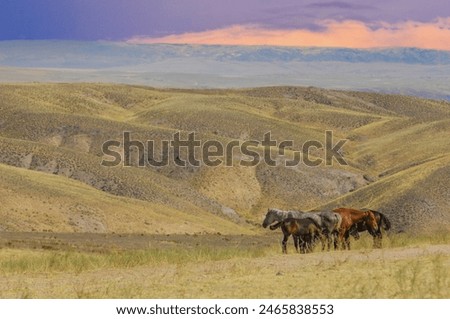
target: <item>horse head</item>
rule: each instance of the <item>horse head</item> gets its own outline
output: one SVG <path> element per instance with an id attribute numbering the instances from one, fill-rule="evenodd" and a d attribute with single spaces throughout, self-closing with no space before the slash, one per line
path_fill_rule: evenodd
<path id="1" fill-rule="evenodd" d="M 365 221 L 367 228 L 367 229 L 371 235 L 374 235 L 378 233 L 378 224 L 376 218 L 374 214 L 371 210 L 369 210 L 365 212 L 364 222 Z"/>
<path id="2" fill-rule="evenodd" d="M 349 235 L 353 236 L 356 239 L 354 240 L 358 240 L 360 239 L 360 235 L 358 231 L 357 225 L 355 223 L 349 230 Z"/>
<path id="3" fill-rule="evenodd" d="M 262 224 L 263 227 L 266 228 L 271 224 L 276 221 L 280 221 L 283 220 L 278 217 L 280 211 L 277 209 L 273 208 L 269 208 L 267 212 L 264 220 Z"/>

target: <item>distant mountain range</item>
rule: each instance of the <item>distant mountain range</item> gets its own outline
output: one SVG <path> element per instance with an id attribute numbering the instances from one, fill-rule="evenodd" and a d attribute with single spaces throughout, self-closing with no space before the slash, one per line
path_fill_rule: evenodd
<path id="1" fill-rule="evenodd" d="M 450 99 L 450 51 L 441 51 L 412 48 L 394 48 L 367 50 L 340 48 L 310 48 L 255 46 L 178 45 L 160 44 L 147 45 L 110 42 L 33 41 L 2 41 L 0 45 L 0 82 L 22 82 L 27 81 L 50 82 L 112 82 L 150 85 L 159 87 L 208 88 L 216 87 L 223 88 L 247 87 L 277 85 L 296 85 L 343 89 L 350 89 L 407 94 L 440 99 Z"/>

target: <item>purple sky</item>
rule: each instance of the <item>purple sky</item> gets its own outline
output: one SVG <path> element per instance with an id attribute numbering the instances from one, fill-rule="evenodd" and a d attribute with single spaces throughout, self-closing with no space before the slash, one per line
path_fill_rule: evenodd
<path id="1" fill-rule="evenodd" d="M 383 21 L 393 23 L 411 20 L 422 22 L 432 21 L 439 17 L 450 17 L 450 0 L 395 0 L 380 0 L 376 1 L 362 0 L 334 1 L 300 0 L 149 0 L 0 0 L 0 40 L 29 39 L 103 40 L 124 40 L 136 36 L 157 37 L 188 32 L 196 32 L 227 27 L 238 24 L 256 24 L 270 29 L 275 28 L 291 29 L 298 28 L 317 29 L 316 21 L 327 19 L 338 20 L 356 20 L 368 23 Z"/>

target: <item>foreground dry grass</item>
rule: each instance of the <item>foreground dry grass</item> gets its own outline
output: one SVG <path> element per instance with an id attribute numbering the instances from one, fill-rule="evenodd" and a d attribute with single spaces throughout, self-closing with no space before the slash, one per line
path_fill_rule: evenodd
<path id="1" fill-rule="evenodd" d="M 392 247 L 398 245 L 404 245 L 405 237 L 386 241 L 389 248 L 378 250 L 363 248 L 371 242 L 366 237 L 352 251 L 318 252 L 307 255 L 294 254 L 291 246 L 290 254 L 282 256 L 277 245 L 256 248 L 244 247 L 217 247 L 201 246 L 194 249 L 187 247 L 175 247 L 167 249 L 132 250 L 100 253 L 85 253 L 79 252 L 6 249 L 0 250 L 0 297 L 5 298 L 450 298 L 450 244 L 415 244 L 410 241 L 407 247 Z M 439 238 L 436 242 L 442 242 L 446 238 Z"/>

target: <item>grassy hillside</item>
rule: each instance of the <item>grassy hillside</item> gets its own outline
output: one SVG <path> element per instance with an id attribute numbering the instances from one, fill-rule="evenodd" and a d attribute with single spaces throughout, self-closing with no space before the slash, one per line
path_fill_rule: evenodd
<path id="1" fill-rule="evenodd" d="M 343 205 L 357 207 L 366 206 L 383 211 L 391 218 L 396 231 L 428 231 L 437 228 L 450 229 L 450 197 L 448 182 L 450 175 L 450 146 L 448 142 L 450 118 L 450 103 L 403 96 L 294 87 L 274 87 L 234 90 L 181 90 L 106 84 L 1 84 L 0 89 L 0 215 L 0 229 L 11 231 L 24 230 L 79 232 L 125 232 L 170 233 L 220 232 L 233 234 L 259 231 L 253 225 L 260 223 L 268 207 L 299 209 L 330 208 Z M 153 140 L 158 154 L 161 150 L 161 141 L 171 139 L 174 133 L 180 131 L 183 137 L 193 131 L 202 142 L 212 139 L 225 143 L 235 139 L 241 142 L 251 140 L 261 141 L 265 133 L 270 131 L 274 140 L 293 140 L 295 150 L 299 150 L 305 141 L 316 140 L 325 144 L 325 130 L 333 131 L 334 144 L 341 139 L 348 139 L 343 148 L 343 155 L 349 165 L 332 165 L 284 167 L 277 148 L 272 148 L 272 155 L 279 165 L 271 167 L 262 163 L 255 167 L 232 166 L 209 167 L 205 165 L 182 167 L 172 164 L 166 167 L 137 167 L 138 157 L 132 154 L 134 167 L 102 167 L 102 144 L 108 140 L 122 140 L 123 131 L 130 131 L 133 140 Z M 324 150 L 312 149 L 312 159 L 324 158 Z M 233 158 L 238 162 L 243 157 L 236 151 Z M 182 151 L 179 156 L 183 159 L 187 153 Z M 263 151 L 261 145 L 254 150 Z M 287 158 L 293 154 L 287 150 Z"/>
<path id="2" fill-rule="evenodd" d="M 1 177 L 0 184 L 0 196 L 2 203 L 0 210 L 0 217 L 2 221 L 2 229 L 26 231 L 50 232 L 76 232 L 153 233 L 157 234 L 219 232 L 234 234 L 247 234 L 252 232 L 248 229 L 203 210 L 193 209 L 188 213 L 151 201 L 146 201 L 112 195 L 94 188 L 83 183 L 63 177 L 26 170 L 1 164 L 0 169 Z"/>

